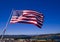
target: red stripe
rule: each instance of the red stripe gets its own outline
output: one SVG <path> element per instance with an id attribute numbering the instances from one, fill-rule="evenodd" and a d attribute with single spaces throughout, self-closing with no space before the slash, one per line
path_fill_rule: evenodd
<path id="1" fill-rule="evenodd" d="M 17 19 L 12 19 L 9 21 L 17 21 Z"/>
<path id="2" fill-rule="evenodd" d="M 20 21 L 17 23 L 22 23 L 31 24 L 35 24 L 37 23 L 25 21 Z"/>
<path id="3" fill-rule="evenodd" d="M 41 25 L 37 23 L 38 24 L 36 24 L 32 22 L 27 22 L 21 21 L 17 23 L 24 23 L 29 24 L 33 24 L 40 28 L 41 28 Z"/>
<path id="4" fill-rule="evenodd" d="M 40 28 L 43 26 L 36 24 L 35 25 Z"/>
<path id="5" fill-rule="evenodd" d="M 45 20 L 41 19 L 37 19 L 37 21 L 43 22 Z"/>
<path id="6" fill-rule="evenodd" d="M 37 16 L 33 16 L 23 15 L 23 17 L 34 18 Z"/>
<path id="7" fill-rule="evenodd" d="M 34 21 L 38 21 L 37 20 L 31 19 L 23 18 L 22 20 Z"/>
<path id="8" fill-rule="evenodd" d="M 44 16 L 37 13 L 28 13 L 28 12 L 25 14 L 23 12 L 23 15 L 28 15 L 31 14 L 39 16 L 37 15 L 42 16 Z"/>
<path id="9" fill-rule="evenodd" d="M 40 13 L 32 10 L 23 10 L 23 14 L 24 12 L 27 13 Z"/>
<path id="10" fill-rule="evenodd" d="M 41 18 L 44 17 L 42 14 L 35 14 L 29 13 L 31 14 L 27 13 L 25 14 L 23 14 L 23 16 L 27 16 L 32 14 L 33 17 L 33 14 L 36 18 L 36 16 Z"/>

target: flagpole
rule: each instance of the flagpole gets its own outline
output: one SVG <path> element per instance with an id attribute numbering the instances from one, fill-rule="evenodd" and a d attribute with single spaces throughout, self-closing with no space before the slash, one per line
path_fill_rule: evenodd
<path id="1" fill-rule="evenodd" d="M 10 20 L 11 19 L 13 10 L 12 10 L 7 22 L 2 32 L 1 37 L 1 39 L 2 41 L 5 33 Z"/>

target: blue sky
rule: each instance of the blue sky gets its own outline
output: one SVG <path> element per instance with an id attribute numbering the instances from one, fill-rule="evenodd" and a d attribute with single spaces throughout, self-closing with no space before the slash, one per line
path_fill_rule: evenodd
<path id="1" fill-rule="evenodd" d="M 41 29 L 34 25 L 30 24 L 23 24 L 19 23 L 13 24 L 8 24 L 8 26 L 5 34 L 8 35 L 6 34 L 11 35 L 22 35 L 23 34 L 28 35 L 41 34 L 45 34 L 56 33 L 60 33 L 60 0 L 0 0 L 0 35 L 2 31 L 5 26 L 8 19 L 11 13 L 12 8 L 13 9 L 18 10 L 24 10 L 29 9 L 27 10 L 31 9 L 29 10 L 35 10 L 39 12 L 42 12 L 44 15 L 44 21 L 43 25 Z"/>

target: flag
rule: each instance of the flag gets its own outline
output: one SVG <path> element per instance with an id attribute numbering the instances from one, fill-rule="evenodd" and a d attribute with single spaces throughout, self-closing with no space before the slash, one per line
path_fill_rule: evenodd
<path id="1" fill-rule="evenodd" d="M 40 29 L 42 27 L 44 18 L 43 14 L 32 10 L 14 10 L 13 13 L 12 17 L 10 21 L 10 23 L 22 23 L 33 24 L 39 27 Z"/>

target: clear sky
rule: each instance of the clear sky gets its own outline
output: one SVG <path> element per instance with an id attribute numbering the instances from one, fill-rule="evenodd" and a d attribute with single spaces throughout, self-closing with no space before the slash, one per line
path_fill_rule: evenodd
<path id="1" fill-rule="evenodd" d="M 41 29 L 34 25 L 30 24 L 23 24 L 19 23 L 13 24 L 8 24 L 8 26 L 5 34 L 6 34 L 10 35 L 8 34 L 12 35 L 20 35 L 24 34 L 28 35 L 33 34 L 45 34 L 56 33 L 60 33 L 60 0 L 0 0 L 0 35 L 2 31 L 5 26 L 8 19 L 10 15 L 12 9 L 13 9 L 17 10 L 15 9 L 20 10 L 25 10 L 23 9 L 27 10 L 25 9 L 35 10 L 39 12 L 42 12 L 44 15 L 44 21 L 43 25 Z"/>

